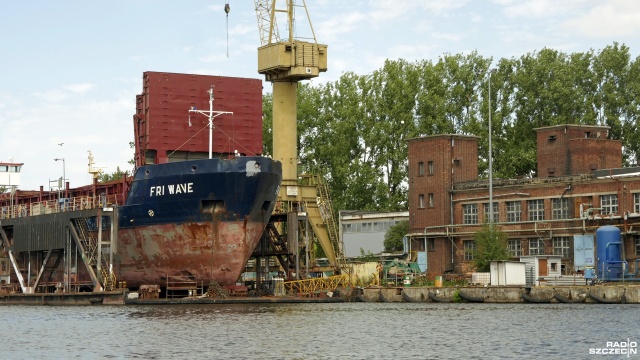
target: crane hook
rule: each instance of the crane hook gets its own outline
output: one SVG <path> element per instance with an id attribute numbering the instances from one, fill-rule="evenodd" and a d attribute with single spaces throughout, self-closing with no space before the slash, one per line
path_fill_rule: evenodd
<path id="1" fill-rule="evenodd" d="M 229 40 L 228 21 L 228 17 L 230 10 L 230 6 L 228 0 L 225 3 L 224 10 L 226 14 L 226 21 L 227 39 L 227 57 L 229 57 Z"/>

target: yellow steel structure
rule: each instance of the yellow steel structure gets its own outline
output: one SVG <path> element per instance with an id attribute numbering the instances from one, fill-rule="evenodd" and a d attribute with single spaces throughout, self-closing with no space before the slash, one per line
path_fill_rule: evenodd
<path id="1" fill-rule="evenodd" d="M 320 278 L 314 278 L 302 280 L 288 281 L 283 283 L 285 293 L 288 295 L 299 295 L 314 294 L 321 291 L 334 291 L 341 286 L 346 287 L 350 286 L 349 278 L 347 274 Z"/>
<path id="2" fill-rule="evenodd" d="M 261 45 L 258 49 L 258 73 L 265 75 L 266 80 L 273 83 L 273 158 L 281 162 L 283 174 L 279 197 L 283 210 L 289 212 L 305 212 L 316 236 L 331 266 L 338 270 L 342 269 L 344 264 L 341 247 L 326 188 L 319 188 L 319 181 L 300 181 L 298 177 L 297 130 L 297 92 L 298 82 L 316 77 L 327 70 L 327 46 L 317 43 L 305 1 L 301 1 L 302 5 L 298 5 L 292 0 L 285 0 L 285 8 L 278 8 L 275 0 L 254 0 L 260 33 Z M 295 11 L 303 9 L 309 24 L 312 36 L 305 39 L 297 38 L 294 33 Z M 285 15 L 286 21 L 287 38 L 281 40 L 277 20 L 277 15 Z"/>

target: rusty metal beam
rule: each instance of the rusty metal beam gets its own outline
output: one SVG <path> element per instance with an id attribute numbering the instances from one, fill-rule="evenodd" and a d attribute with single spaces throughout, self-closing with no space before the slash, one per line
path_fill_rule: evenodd
<path id="1" fill-rule="evenodd" d="M 25 286 L 23 277 L 18 267 L 14 256 L 12 251 L 8 250 L 9 257 L 12 264 L 20 285 L 22 292 L 25 293 L 27 292 L 27 288 Z"/>
<path id="2" fill-rule="evenodd" d="M 45 266 L 48 261 L 53 249 L 49 249 L 44 259 L 40 270 L 33 285 L 34 290 L 38 285 L 40 281 L 42 275 L 45 269 Z"/>
<path id="3" fill-rule="evenodd" d="M 13 267 L 15 272 L 18 279 L 19 284 L 23 293 L 26 293 L 26 289 L 22 275 L 19 269 L 16 261 L 12 251 L 10 248 L 8 238 L 4 229 L 5 228 L 0 228 L 0 234 L 2 241 L 3 246 L 9 255 L 10 261 Z"/>
<path id="4" fill-rule="evenodd" d="M 80 251 L 82 259 L 94 285 L 94 292 L 102 291 L 102 286 L 95 273 L 90 263 L 90 257 L 88 256 L 80 238 L 79 237 L 72 220 L 70 218 L 69 227 L 71 231 L 71 235 L 76 243 L 76 245 Z"/>

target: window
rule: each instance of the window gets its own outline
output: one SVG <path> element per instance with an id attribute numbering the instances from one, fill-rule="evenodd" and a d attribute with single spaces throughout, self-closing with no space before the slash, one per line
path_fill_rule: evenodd
<path id="1" fill-rule="evenodd" d="M 427 194 L 429 195 L 429 200 L 428 198 L 429 203 L 429 207 L 433 208 L 434 206 L 434 194 L 432 193 Z"/>
<path id="2" fill-rule="evenodd" d="M 543 199 L 540 199 L 536 200 L 529 200 L 528 203 L 528 210 L 529 220 L 532 221 L 537 221 L 544 220 L 544 201 Z"/>
<path id="3" fill-rule="evenodd" d="M 463 224 L 477 224 L 478 222 L 478 211 L 477 204 L 464 204 L 463 207 Z"/>
<path id="4" fill-rule="evenodd" d="M 464 255 L 464 260 L 466 261 L 470 261 L 474 259 L 474 253 L 476 249 L 476 245 L 474 240 L 465 240 L 463 241 Z"/>
<path id="5" fill-rule="evenodd" d="M 552 199 L 552 219 L 569 219 L 570 207 L 570 202 L 568 198 L 558 198 L 556 199 Z"/>
<path id="6" fill-rule="evenodd" d="M 610 215 L 617 214 L 618 212 L 618 199 L 616 194 L 611 194 L 613 195 L 602 195 L 600 198 L 601 215 Z"/>
<path id="7" fill-rule="evenodd" d="M 636 255 L 640 255 L 640 236 L 635 236 L 635 253 Z"/>
<path id="8" fill-rule="evenodd" d="M 494 223 L 498 222 L 499 217 L 498 214 L 498 204 L 495 202 L 493 202 L 493 207 L 492 218 Z M 484 202 L 483 206 L 484 216 L 484 220 L 485 222 L 489 222 L 489 204 Z"/>
<path id="9" fill-rule="evenodd" d="M 529 242 L 529 255 L 544 255 L 544 244 L 542 240 L 543 239 L 530 239 Z"/>
<path id="10" fill-rule="evenodd" d="M 521 202 L 519 201 L 508 201 L 510 202 L 506 202 L 507 210 L 507 221 L 510 222 L 517 222 L 521 221 Z"/>
<path id="11" fill-rule="evenodd" d="M 434 163 L 433 161 L 429 161 L 428 164 L 428 175 L 434 175 Z"/>
<path id="12" fill-rule="evenodd" d="M 435 251 L 435 239 L 431 238 L 430 238 L 428 239 L 427 240 L 427 250 L 430 251 Z"/>
<path id="13" fill-rule="evenodd" d="M 570 238 L 568 237 L 554 237 L 552 241 L 553 243 L 554 255 L 560 255 L 564 258 L 569 258 L 570 252 Z"/>
<path id="14" fill-rule="evenodd" d="M 511 257 L 518 257 L 522 256 L 522 252 L 521 241 L 520 239 L 511 239 L 509 240 L 508 241 L 508 252 Z"/>
<path id="15" fill-rule="evenodd" d="M 421 208 L 419 209 L 425 208 L 425 201 L 424 194 L 419 194 L 419 201 L 418 208 Z"/>
<path id="16" fill-rule="evenodd" d="M 635 193 L 633 194 L 634 204 L 634 212 L 636 213 L 640 213 L 640 193 Z"/>
<path id="17" fill-rule="evenodd" d="M 420 176 L 424 176 L 425 172 L 424 174 L 424 164 L 423 162 L 419 162 L 418 165 L 418 175 Z"/>
<path id="18" fill-rule="evenodd" d="M 550 270 L 553 271 L 557 271 L 558 269 L 558 263 L 554 262 L 552 263 L 550 263 Z"/>
<path id="19" fill-rule="evenodd" d="M 352 224 L 343 224 L 343 231 L 344 233 L 348 233 L 352 232 Z"/>

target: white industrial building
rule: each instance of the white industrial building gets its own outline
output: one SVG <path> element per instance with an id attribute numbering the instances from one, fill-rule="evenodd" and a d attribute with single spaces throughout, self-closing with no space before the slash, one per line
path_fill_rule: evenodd
<path id="1" fill-rule="evenodd" d="M 342 210 L 339 215 L 340 227 L 340 236 L 343 242 L 345 257 L 350 258 L 361 256 L 362 252 L 366 253 L 379 254 L 384 251 L 384 241 L 385 235 L 389 227 L 393 226 L 403 221 L 409 221 L 409 211 L 397 212 L 375 212 Z"/>

